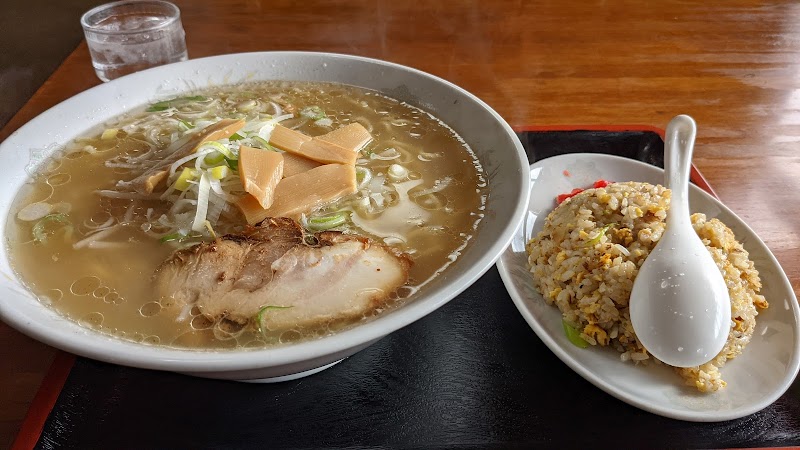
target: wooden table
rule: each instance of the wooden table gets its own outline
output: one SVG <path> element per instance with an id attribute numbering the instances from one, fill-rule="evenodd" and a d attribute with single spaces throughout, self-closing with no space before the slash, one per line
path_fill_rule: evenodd
<path id="1" fill-rule="evenodd" d="M 228 53 L 271 50 L 309 50 L 347 53 L 389 60 L 430 72 L 462 86 L 492 105 L 512 126 L 539 125 L 638 124 L 662 127 L 676 114 L 687 113 L 696 119 L 699 129 L 694 161 L 721 198 L 761 236 L 783 266 L 796 293 L 800 293 L 800 177 L 800 6 L 789 2 L 768 5 L 762 2 L 730 1 L 721 6 L 676 2 L 603 1 L 574 3 L 505 1 L 361 2 L 300 2 L 253 0 L 216 1 L 176 1 L 182 9 L 190 58 Z M 0 324 L 0 447 L 12 442 L 30 402 L 56 352 Z M 101 82 L 93 74 L 85 42 L 80 45 L 0 133 L 0 140 L 49 107 Z"/>

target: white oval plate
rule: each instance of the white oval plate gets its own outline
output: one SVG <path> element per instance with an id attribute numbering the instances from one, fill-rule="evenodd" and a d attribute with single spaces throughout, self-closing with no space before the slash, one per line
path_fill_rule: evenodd
<path id="1" fill-rule="evenodd" d="M 542 229 L 546 216 L 555 206 L 555 196 L 578 187 L 587 187 L 599 179 L 614 181 L 640 181 L 663 185 L 663 170 L 632 159 L 600 154 L 567 154 L 546 159 L 531 165 L 531 193 L 527 215 L 497 265 L 505 286 L 521 314 L 539 337 L 561 360 L 583 377 L 604 391 L 634 406 L 653 413 L 676 419 L 703 422 L 730 420 L 752 414 L 771 404 L 783 394 L 793 382 L 800 366 L 800 315 L 796 297 L 782 268 L 764 243 L 743 221 L 715 198 L 693 185 L 690 189 L 691 210 L 717 218 L 730 227 L 748 252 L 760 274 L 763 285 L 762 293 L 771 305 L 759 315 L 753 338 L 742 355 L 727 363 L 721 370 L 723 379 L 728 382 L 727 387 L 715 393 L 703 394 L 683 384 L 683 380 L 668 366 L 653 364 L 643 368 L 621 361 L 617 352 L 609 348 L 579 348 L 568 342 L 562 327 L 561 314 L 557 307 L 547 305 L 542 297 L 532 286 L 524 244 Z"/>

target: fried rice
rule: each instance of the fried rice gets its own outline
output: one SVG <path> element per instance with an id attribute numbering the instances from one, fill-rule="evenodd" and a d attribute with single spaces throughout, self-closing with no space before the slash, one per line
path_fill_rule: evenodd
<path id="1" fill-rule="evenodd" d="M 669 207 L 670 191 L 661 186 L 635 182 L 624 182 L 584 191 L 564 201 L 547 216 L 543 231 L 527 243 L 528 262 L 534 285 L 548 304 L 554 304 L 561 310 L 565 322 L 575 327 L 582 339 L 593 346 L 611 347 L 620 352 L 620 360 L 643 364 L 656 360 L 637 339 L 630 321 L 628 303 L 633 283 L 639 268 L 664 233 L 666 212 Z M 725 279 L 731 299 L 732 322 L 728 339 L 722 351 L 709 362 L 697 367 L 675 369 L 687 384 L 703 392 L 714 392 L 726 385 L 718 370 L 726 361 L 740 355 L 752 336 L 758 311 L 769 307 L 766 299 L 759 293 L 761 286 L 759 275 L 745 250 L 728 227 L 717 219 L 709 219 L 703 214 L 694 214 L 691 218 L 694 228 L 708 249 Z"/>

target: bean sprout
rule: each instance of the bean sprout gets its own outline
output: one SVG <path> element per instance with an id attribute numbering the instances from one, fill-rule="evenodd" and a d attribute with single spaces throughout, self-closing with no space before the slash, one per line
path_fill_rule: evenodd
<path id="1" fill-rule="evenodd" d="M 78 249 L 87 247 L 91 243 L 99 240 L 109 236 L 115 232 L 120 225 L 114 226 L 94 233 L 85 238 L 84 239 L 73 244 L 73 248 Z"/>

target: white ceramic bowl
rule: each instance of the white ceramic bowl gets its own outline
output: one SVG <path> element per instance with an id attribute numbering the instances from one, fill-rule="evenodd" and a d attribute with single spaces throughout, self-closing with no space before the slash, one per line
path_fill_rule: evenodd
<path id="1" fill-rule="evenodd" d="M 476 153 L 488 175 L 489 195 L 484 218 L 472 243 L 456 262 L 403 306 L 372 321 L 328 337 L 278 348 L 242 351 L 194 351 L 133 343 L 97 333 L 62 317 L 38 301 L 19 281 L 10 267 L 5 246 L 0 247 L 0 317 L 11 326 L 36 339 L 69 352 L 104 361 L 137 367 L 172 371 L 205 377 L 240 380 L 280 380 L 294 378 L 320 370 L 364 348 L 382 337 L 427 315 L 463 291 L 491 267 L 508 244 L 527 207 L 529 192 L 529 173 L 526 155 L 514 132 L 498 114 L 475 96 L 447 81 L 411 68 L 378 60 L 335 54 L 299 52 L 264 52 L 217 56 L 162 66 L 127 76 L 88 90 L 48 110 L 21 128 L 0 145 L 0 164 L 4 172 L 0 187 L 0 216 L 8 217 L 10 205 L 17 191 L 28 178 L 30 169 L 66 142 L 104 121 L 143 104 L 191 90 L 246 81 L 271 80 L 331 81 L 372 89 L 427 110 L 444 121 L 463 137 Z"/>

